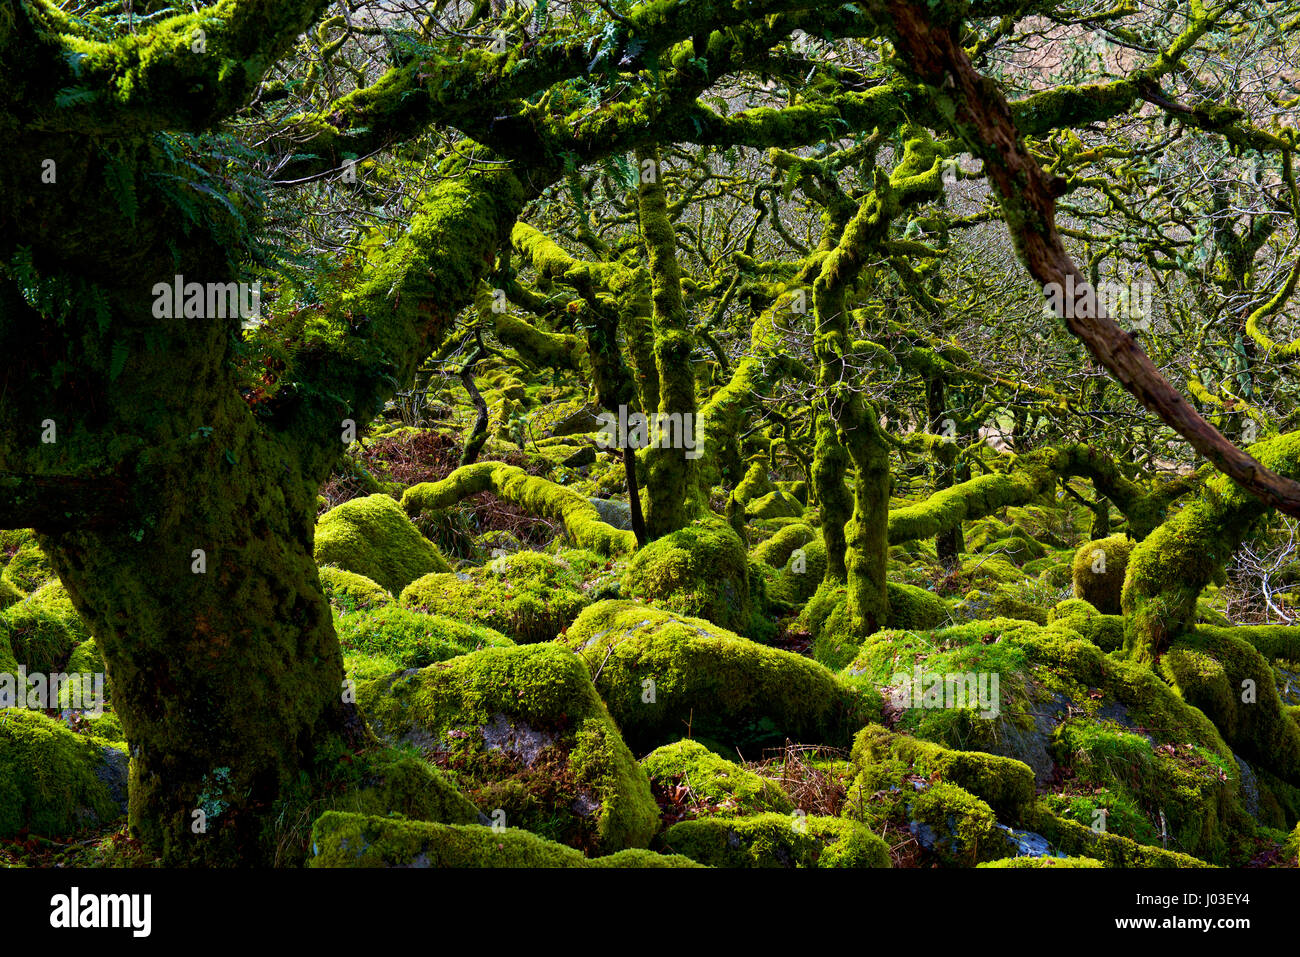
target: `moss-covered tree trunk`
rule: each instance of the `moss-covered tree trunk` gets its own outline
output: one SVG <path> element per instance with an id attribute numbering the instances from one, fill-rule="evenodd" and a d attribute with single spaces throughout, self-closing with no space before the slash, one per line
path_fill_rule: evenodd
<path id="1" fill-rule="evenodd" d="M 676 254 L 676 239 L 663 182 L 664 168 L 657 148 L 640 149 L 636 157 L 641 174 L 638 187 L 638 207 L 643 241 L 646 247 L 652 282 L 654 356 L 659 378 L 659 417 L 656 427 L 651 430 L 651 446 L 647 451 L 648 475 L 646 509 L 646 535 L 652 540 L 685 526 L 692 519 L 697 502 L 693 493 L 693 462 L 683 441 L 685 428 L 694 436 L 696 405 L 695 378 L 691 362 L 692 344 L 681 288 L 681 273 Z"/>
<path id="2" fill-rule="evenodd" d="M 110 530 L 59 533 L 44 539 L 53 564 L 102 651 L 113 685 L 113 702 L 131 747 L 129 820 L 132 833 L 171 864 L 271 864 L 277 857 L 276 814 L 295 796 L 308 799 L 311 785 L 349 739 L 358 743 L 364 730 L 354 708 L 344 702 L 341 654 L 312 557 L 315 487 L 285 473 L 283 454 L 247 433 L 239 438 L 214 432 L 209 438 L 158 440 L 159 467 L 136 493 L 148 506 L 139 517 Z M 293 861 L 292 839 L 283 863 Z M 231 463 L 223 444 L 233 444 Z"/>

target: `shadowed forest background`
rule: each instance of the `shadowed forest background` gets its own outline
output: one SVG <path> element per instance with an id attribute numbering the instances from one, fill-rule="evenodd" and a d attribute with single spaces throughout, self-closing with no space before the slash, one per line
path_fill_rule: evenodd
<path id="1" fill-rule="evenodd" d="M 0 731 L 0 866 L 1295 867 L 1300 849 L 1300 187 L 1300 1 L 704 0 L 477 2 L 226 0 L 204 6 L 0 0 Z"/>

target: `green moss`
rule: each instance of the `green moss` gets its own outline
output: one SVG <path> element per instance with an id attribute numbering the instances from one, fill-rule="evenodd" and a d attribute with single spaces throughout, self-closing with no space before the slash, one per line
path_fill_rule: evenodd
<path id="1" fill-rule="evenodd" d="M 1025 825 L 1048 840 L 1053 847 L 1072 857 L 1087 857 L 1101 861 L 1104 866 L 1110 868 L 1203 868 L 1211 866 L 1191 855 L 1142 844 L 1129 838 L 1104 831 L 1097 831 L 1076 821 L 1069 820 L 1052 813 L 1045 803 L 1040 801 L 1022 820 Z"/>
<path id="2" fill-rule="evenodd" d="M 322 516 L 316 526 L 314 556 L 319 566 L 332 565 L 371 579 L 393 594 L 397 594 L 410 583 L 423 575 L 451 570 L 433 544 L 422 536 L 395 500 L 381 493 L 345 502 Z"/>
<path id="3" fill-rule="evenodd" d="M 63 837 L 87 828 L 111 823 L 126 813 L 127 758 L 124 749 L 101 739 L 75 734 L 60 722 L 35 711 L 10 709 L 0 712 L 0 837 L 11 837 L 24 829 L 46 837 Z"/>
<path id="4" fill-rule="evenodd" d="M 775 534 L 750 549 L 749 558 L 775 568 L 784 567 L 794 550 L 807 545 L 816 538 L 816 534 L 810 526 L 798 521 L 777 529 Z"/>
<path id="5" fill-rule="evenodd" d="M 1124 621 L 1121 615 L 1103 615 L 1092 605 L 1083 599 L 1071 598 L 1060 602 L 1048 612 L 1048 623 L 1060 622 L 1107 652 L 1119 650 L 1124 645 Z"/>
<path id="6" fill-rule="evenodd" d="M 779 490 L 775 490 L 751 502 L 746 506 L 745 513 L 747 518 L 758 519 L 767 519 L 787 517 L 801 518 L 803 514 L 803 507 L 793 496 Z"/>
<path id="7" fill-rule="evenodd" d="M 28 671 L 49 674 L 59 671 L 80 639 L 84 640 L 84 625 L 77 629 L 56 602 L 38 602 L 29 598 L 0 612 L 0 621 L 8 636 L 8 643 L 17 662 L 26 665 Z"/>
<path id="8" fill-rule="evenodd" d="M 860 772 L 867 772 L 862 783 L 871 787 L 890 786 L 908 775 L 915 775 L 927 781 L 944 781 L 965 789 L 986 802 L 1000 816 L 1014 821 L 1035 798 L 1034 774 L 1028 766 L 1017 760 L 981 752 L 952 750 L 930 742 L 904 735 L 891 733 L 879 725 L 868 725 L 855 738 L 851 756 L 852 765 Z"/>
<path id="9" fill-rule="evenodd" d="M 531 643 L 553 639 L 567 628 L 592 599 L 583 588 L 583 576 L 563 558 L 532 551 L 497 557 L 487 565 L 470 571 L 427 575 L 409 585 L 401 594 L 400 603 L 405 608 L 418 609 L 496 630 L 521 643 Z"/>
<path id="10" fill-rule="evenodd" d="M 1015 869 L 1038 868 L 1054 869 L 1059 868 L 1085 868 L 1090 869 L 1103 868 L 1107 866 L 1095 858 L 1083 857 L 1058 857 L 1045 855 L 1036 857 L 1026 856 L 1002 859 L 978 864 L 976 868 Z"/>
<path id="11" fill-rule="evenodd" d="M 346 612 L 339 616 L 337 628 L 340 644 L 344 651 L 384 659 L 400 668 L 419 668 L 488 647 L 504 647 L 514 644 L 508 638 L 491 629 L 441 616 L 423 613 L 387 604 L 366 611 Z"/>
<path id="12" fill-rule="evenodd" d="M 681 615 L 706 619 L 729 630 L 744 633 L 750 629 L 754 611 L 751 598 L 747 556 L 744 544 L 724 520 L 712 517 L 697 520 L 689 525 L 655 540 L 639 551 L 628 564 L 621 584 L 624 597 L 644 599 Z"/>
<path id="13" fill-rule="evenodd" d="M 1235 751 L 1293 783 L 1300 781 L 1300 727 L 1286 712 L 1278 695 L 1273 668 L 1255 647 L 1235 636 L 1235 630 L 1201 626 L 1173 643 L 1160 660 L 1159 669 L 1187 702 L 1203 711 Z"/>
<path id="14" fill-rule="evenodd" d="M 763 460 L 751 462 L 745 474 L 732 493 L 732 497 L 741 505 L 745 505 L 770 493 L 775 490 L 768 476 L 767 466 Z"/>
<path id="15" fill-rule="evenodd" d="M 683 855 L 708 866 L 737 868 L 820 867 L 851 868 L 884 868 L 890 866 L 888 845 L 867 828 L 842 818 L 797 814 L 764 814 L 740 818 L 704 818 L 680 822 L 664 832 L 658 843 L 667 850 Z"/>
<path id="16" fill-rule="evenodd" d="M 573 867 L 691 867 L 693 863 L 682 858 L 629 849 L 589 861 L 578 851 L 517 828 L 412 821 L 330 811 L 318 818 L 312 828 L 312 855 L 307 865 L 314 868 L 341 867 L 546 868 Z"/>
<path id="17" fill-rule="evenodd" d="M 889 602 L 889 628 L 912 629 L 938 627 L 950 621 L 952 612 L 946 600 L 926 589 L 902 583 L 889 582 L 887 586 Z"/>
<path id="18" fill-rule="evenodd" d="M 456 773 L 468 797 L 489 816 L 500 808 L 508 825 L 520 826 L 584 849 L 604 852 L 645 845 L 657 829 L 659 815 L 644 772 L 636 763 L 599 698 L 581 659 L 558 646 L 549 644 L 508 648 L 490 648 L 414 671 L 358 684 L 358 703 L 379 735 L 414 744 Z"/>
<path id="19" fill-rule="evenodd" d="M 0 580 L 7 582 L 16 590 L 24 594 L 32 592 L 44 584 L 54 579 L 54 573 L 44 553 L 36 543 L 30 542 L 21 546 L 12 556 L 0 574 Z"/>
<path id="20" fill-rule="evenodd" d="M 605 601 L 587 608 L 562 639 L 566 645 L 580 652 L 597 678 L 597 687 L 632 746 L 644 751 L 679 739 L 683 731 L 745 749 L 786 739 L 843 744 L 862 718 L 864 702 L 820 665 L 798 655 L 759 645 L 702 619 L 683 617 L 631 601 Z"/>
<path id="21" fill-rule="evenodd" d="M 454 780 L 446 773 L 413 755 L 390 749 L 385 749 L 363 761 L 359 784 L 331 802 L 332 810 L 365 815 L 387 816 L 396 814 L 410 819 L 452 824 L 478 824 L 483 820 L 480 812 L 468 798 L 459 791 Z"/>
<path id="22" fill-rule="evenodd" d="M 1086 543 L 1077 550 L 1072 565 L 1073 595 L 1090 603 L 1104 614 L 1119 615 L 1121 610 L 1121 594 L 1131 553 L 1136 543 L 1122 534 Z"/>
<path id="23" fill-rule="evenodd" d="M 740 814 L 771 812 L 788 814 L 794 810 L 794 804 L 786 793 L 773 782 L 716 754 L 694 740 L 684 739 L 678 742 L 660 747 L 641 760 L 653 786 L 668 787 L 679 784 L 689 788 L 694 797 L 712 806 L 712 810 Z"/>
<path id="24" fill-rule="evenodd" d="M 327 599 L 336 609 L 351 610 L 362 610 L 392 604 L 395 599 L 382 586 L 365 576 L 333 566 L 324 566 L 319 569 L 321 584 Z"/>

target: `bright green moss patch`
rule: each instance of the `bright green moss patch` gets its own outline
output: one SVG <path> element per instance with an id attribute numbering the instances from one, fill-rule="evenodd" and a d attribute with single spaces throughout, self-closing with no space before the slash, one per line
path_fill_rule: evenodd
<path id="1" fill-rule="evenodd" d="M 706 517 L 656 540 L 635 554 L 625 570 L 621 593 L 628 598 L 639 598 L 656 604 L 669 611 L 689 617 L 703 618 L 732 631 L 745 634 L 750 628 L 753 614 L 746 549 L 739 537 L 724 520 Z"/>
<path id="2" fill-rule="evenodd" d="M 350 610 L 362 610 L 392 604 L 395 599 L 382 586 L 365 576 L 332 566 L 324 566 L 319 569 L 321 584 L 327 600 L 337 609 Z"/>
<path id="3" fill-rule="evenodd" d="M 592 852 L 645 846 L 658 828 L 659 815 L 645 774 L 626 747 L 593 686 L 581 659 L 555 644 L 507 648 L 490 648 L 421 669 L 358 684 L 358 703 L 376 732 L 387 739 L 415 744 L 433 762 L 455 773 L 467 797 L 490 817 L 499 808 L 507 825 L 520 827 Z"/>
<path id="4" fill-rule="evenodd" d="M 794 804 L 786 793 L 773 782 L 743 767 L 716 754 L 694 740 L 684 739 L 678 742 L 660 747 L 642 759 L 642 765 L 650 779 L 652 787 L 686 786 L 697 802 L 709 805 L 711 811 L 741 814 L 769 812 L 788 813 L 794 810 Z"/>
<path id="5" fill-rule="evenodd" d="M 538 552 L 526 551 L 496 558 L 487 565 L 470 571 L 427 575 L 412 583 L 402 592 L 400 601 L 404 608 L 417 609 L 494 629 L 521 643 L 530 643 L 551 640 L 563 631 L 593 599 L 583 588 L 583 576 L 564 559 Z"/>
<path id="6" fill-rule="evenodd" d="M 34 541 L 23 544 L 12 556 L 0 574 L 0 580 L 6 581 L 16 590 L 24 594 L 32 592 L 44 584 L 54 580 L 54 572 L 40 547 Z"/>
<path id="7" fill-rule="evenodd" d="M 317 522 L 314 555 L 318 565 L 332 565 L 368 578 L 395 595 L 413 581 L 425 574 L 450 571 L 449 567 L 435 546 L 421 535 L 397 502 L 387 495 L 377 494 L 345 502 L 328 512 Z"/>
<path id="8" fill-rule="evenodd" d="M 578 851 L 517 828 L 412 821 L 331 811 L 320 816 L 312 826 L 310 868 L 342 867 L 541 868 L 583 867 L 693 867 L 695 863 L 680 857 L 633 849 L 590 860 Z"/>
<path id="9" fill-rule="evenodd" d="M 33 710 L 0 709 L 0 837 L 11 837 L 24 829 L 50 838 L 70 835 L 84 829 L 110 823 L 126 813 L 127 757 L 124 749 L 101 739 L 78 735 L 59 722 Z"/>
<path id="10" fill-rule="evenodd" d="M 785 740 L 845 743 L 864 717 L 863 699 L 843 686 L 825 667 L 800 656 L 754 643 L 705 620 L 674 615 L 660 609 L 629 601 L 605 601 L 589 607 L 567 632 L 563 643 L 579 652 L 597 678 L 597 687 L 632 747 L 645 751 L 679 739 L 687 727 L 694 737 L 713 739 L 743 749 Z"/>
<path id="11" fill-rule="evenodd" d="M 1100 860 L 1087 857 L 1060 857 L 1045 855 L 1043 856 L 1024 856 L 997 860 L 978 864 L 976 868 L 1013 869 L 1035 869 L 1080 868 L 1093 869 L 1106 867 Z"/>
<path id="12" fill-rule="evenodd" d="M 1136 543 L 1123 534 L 1086 543 L 1077 550 L 1072 565 L 1073 596 L 1089 602 L 1103 614 L 1120 615 L 1120 601 L 1129 559 Z"/>
<path id="13" fill-rule="evenodd" d="M 438 615 L 430 615 L 391 605 L 384 605 L 366 611 L 346 612 L 339 615 L 337 628 L 340 644 L 344 651 L 374 657 L 379 657 L 395 663 L 398 668 L 418 668 L 487 647 L 504 647 L 514 644 L 508 638 L 491 629 Z"/>
<path id="14" fill-rule="evenodd" d="M 892 734 L 879 725 L 868 725 L 855 737 L 852 753 L 852 763 L 860 772 L 873 767 L 867 781 L 891 781 L 906 775 L 916 775 L 928 781 L 942 780 L 959 786 L 985 801 L 1002 817 L 1016 820 L 1023 808 L 1035 799 L 1034 776 L 1029 767 L 1019 761 L 981 752 L 955 750 L 905 735 Z"/>
<path id="15" fill-rule="evenodd" d="M 60 671 L 79 640 L 79 630 L 56 603 L 34 601 L 29 598 L 0 612 L 0 617 L 8 633 L 8 641 L 17 663 L 26 665 L 28 671 L 48 674 Z M 85 633 L 82 625 L 80 632 Z"/>
<path id="16" fill-rule="evenodd" d="M 663 833 L 658 842 L 665 850 L 685 856 L 707 866 L 735 868 L 796 868 L 819 867 L 850 868 L 885 868 L 890 866 L 888 845 L 863 825 L 841 818 L 800 814 L 761 814 L 749 817 L 702 818 L 678 823 Z"/>

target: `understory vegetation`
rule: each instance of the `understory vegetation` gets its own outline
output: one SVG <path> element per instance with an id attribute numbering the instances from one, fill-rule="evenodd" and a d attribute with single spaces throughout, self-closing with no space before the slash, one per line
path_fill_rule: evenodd
<path id="1" fill-rule="evenodd" d="M 1112 868 L 1295 867 L 1300 849 L 1300 198 L 1294 167 L 1300 102 L 1300 2 L 1262 2 L 639 0 L 588 2 L 225 0 L 205 6 L 0 0 L 0 136 L 0 485 L 0 866 Z M 224 284 L 259 289 L 255 315 L 210 306 Z"/>

